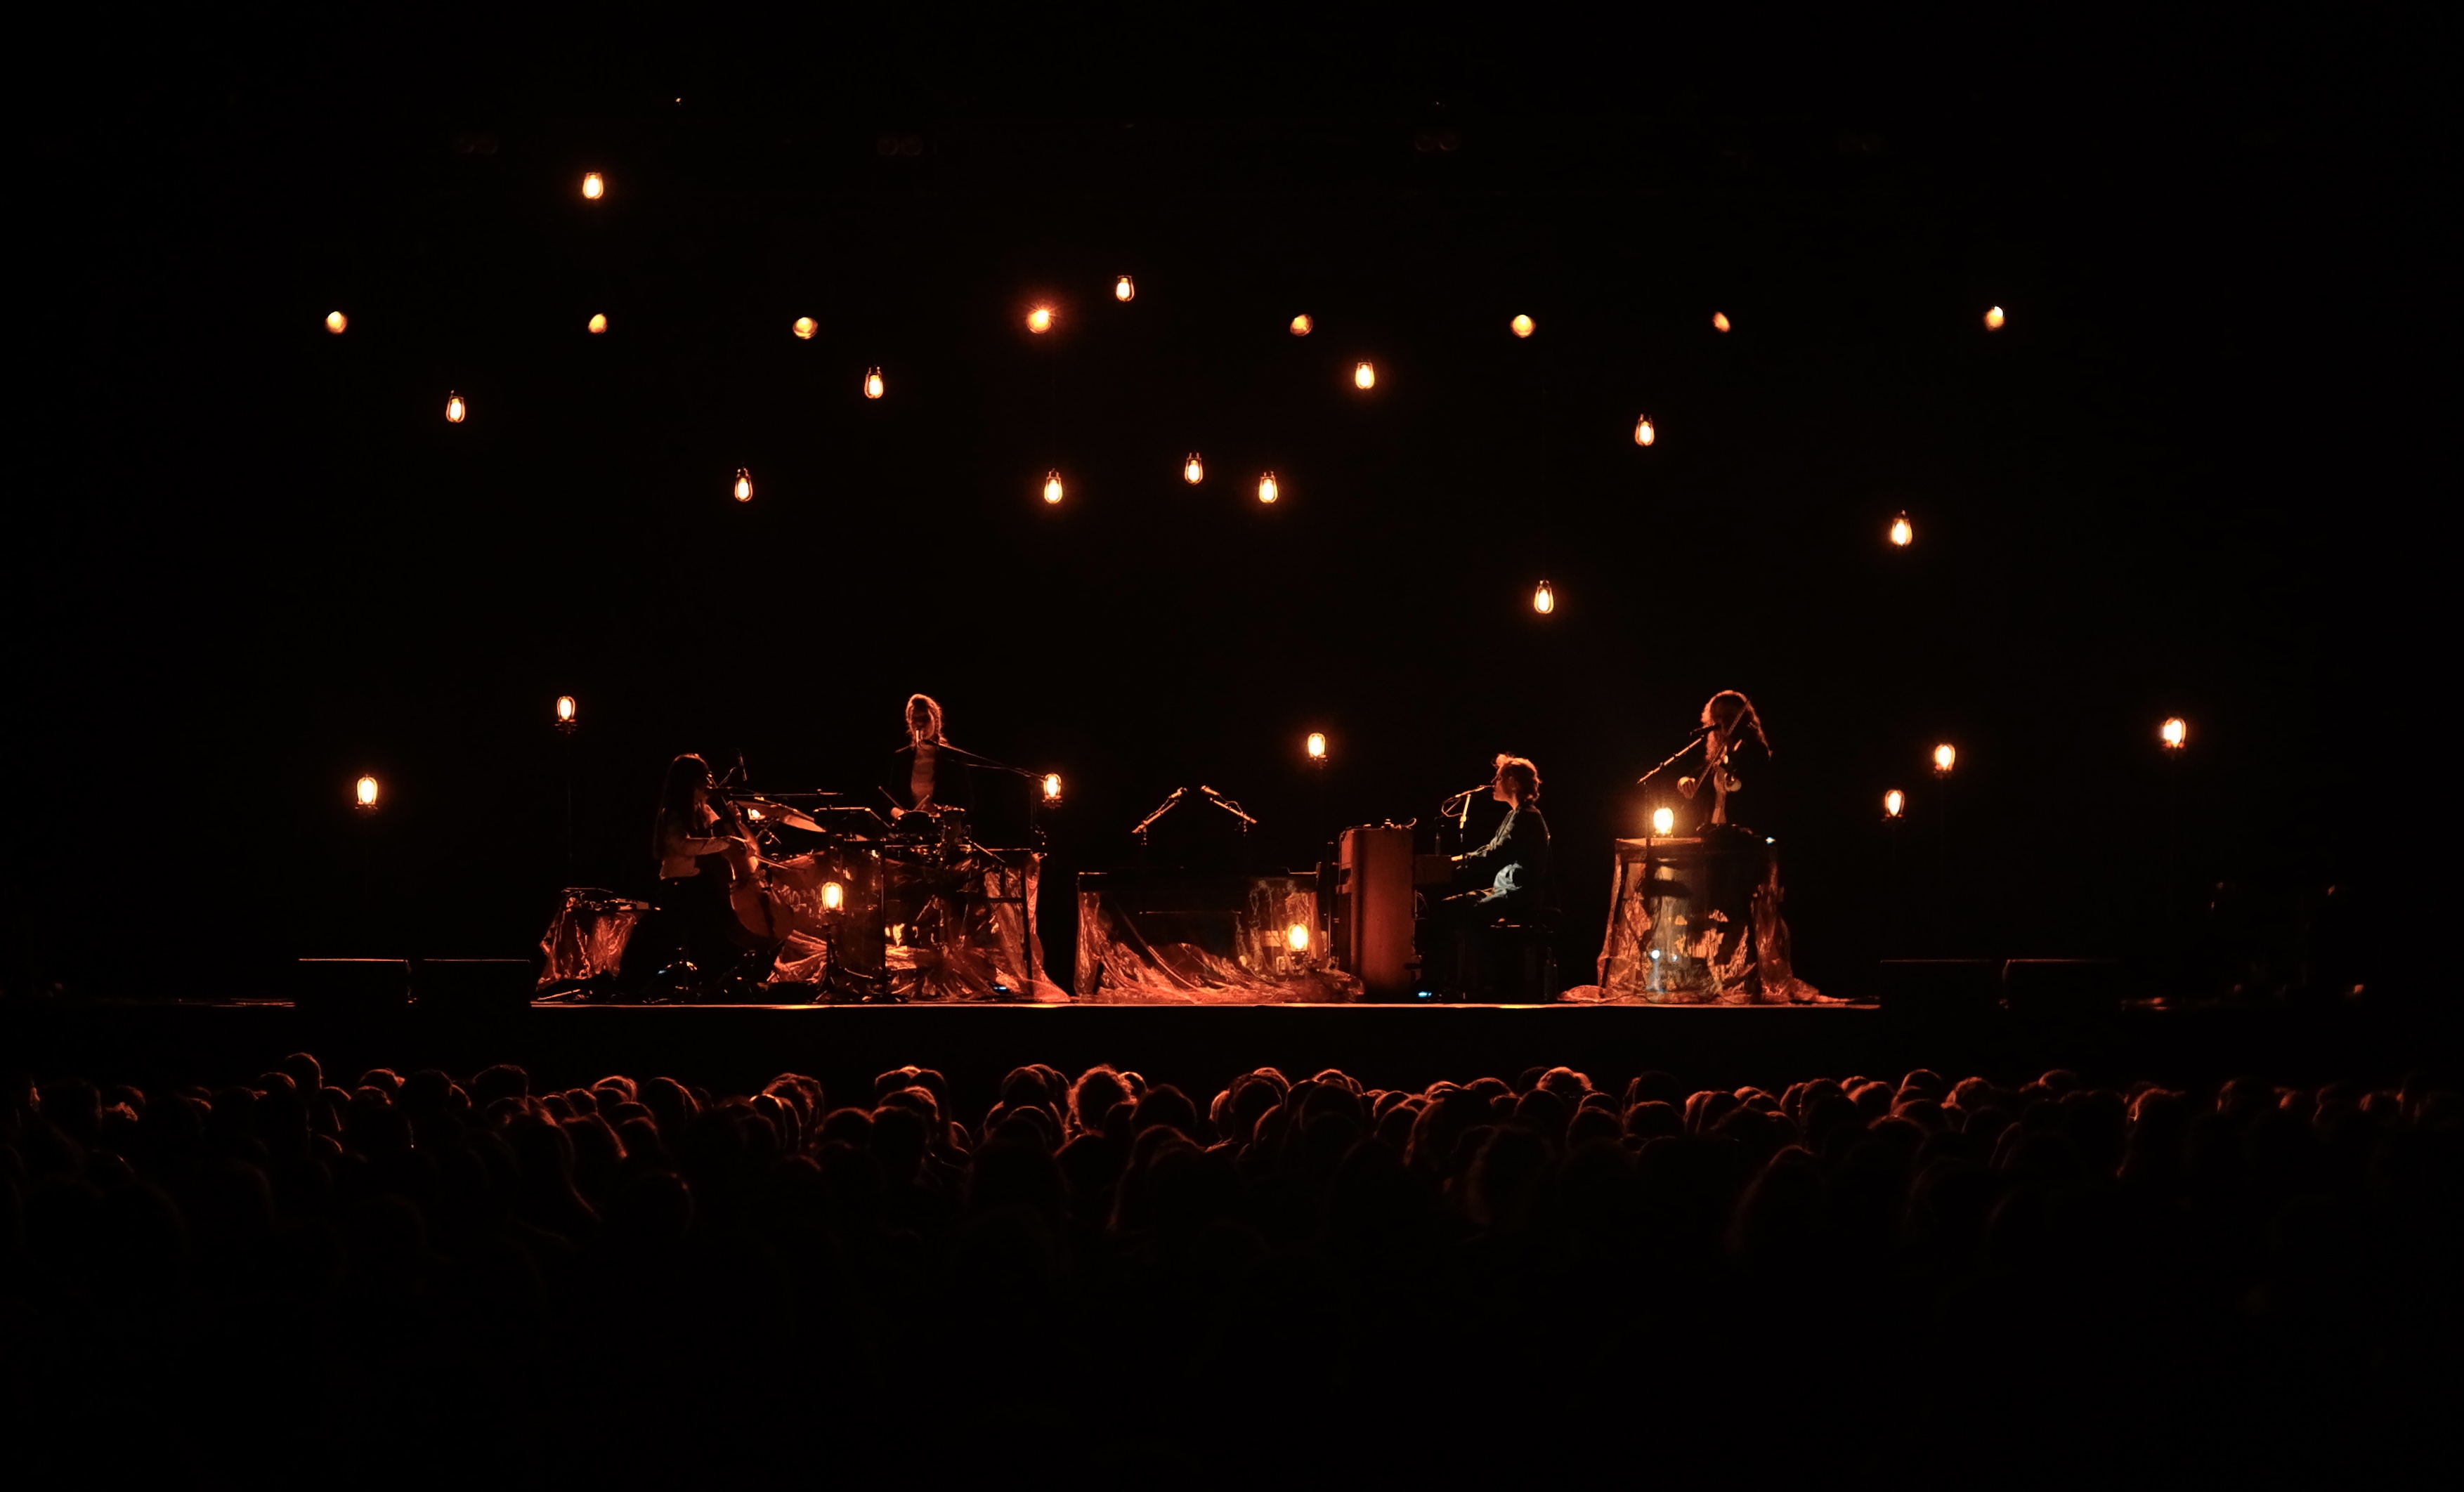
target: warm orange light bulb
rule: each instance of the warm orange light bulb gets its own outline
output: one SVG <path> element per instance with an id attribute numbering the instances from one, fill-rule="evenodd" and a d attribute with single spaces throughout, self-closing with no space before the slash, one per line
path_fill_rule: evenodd
<path id="1" fill-rule="evenodd" d="M 2167 717 L 2160 728 L 2160 740 L 2167 751 L 2179 751 L 2185 747 L 2187 740 L 2187 723 L 2180 717 Z"/>
<path id="2" fill-rule="evenodd" d="M 1356 387 L 1362 390 L 1368 390 L 1374 387 L 1376 382 L 1376 374 L 1374 366 L 1371 362 L 1364 361 L 1356 364 L 1353 377 Z"/>
<path id="3" fill-rule="evenodd" d="M 1650 447 L 1656 443 L 1656 428 L 1652 421 L 1646 414 L 1639 418 L 1634 433 L 1635 443 L 1639 447 Z"/>
<path id="4" fill-rule="evenodd" d="M 1305 337 L 1309 335 L 1313 328 L 1313 318 L 1308 313 L 1294 316 L 1289 324 L 1290 334 L 1297 337 Z"/>
<path id="5" fill-rule="evenodd" d="M 1064 485 L 1057 470 L 1048 472 L 1042 488 L 1042 498 L 1047 505 L 1056 505 L 1062 501 L 1064 496 Z"/>
<path id="6" fill-rule="evenodd" d="M 1989 308 L 1984 316 L 1984 324 L 1989 331 L 2001 329 L 2006 323 L 2006 316 L 2002 308 L 1997 305 Z"/>
<path id="7" fill-rule="evenodd" d="M 1947 776 L 1954 768 L 1957 757 L 1956 748 L 1947 742 L 1935 746 L 1932 755 L 1933 767 L 1937 776 Z"/>
<path id="8" fill-rule="evenodd" d="M 1731 324 L 1725 313 L 1715 312 L 1711 319 L 1711 323 L 1716 331 L 1727 334 L 1731 328 Z"/>
<path id="9" fill-rule="evenodd" d="M 1273 472 L 1269 471 L 1262 475 L 1257 488 L 1258 500 L 1263 504 L 1271 505 L 1278 501 L 1280 494 L 1278 481 Z"/>
<path id="10" fill-rule="evenodd" d="M 753 494 L 753 486 L 747 469 L 739 468 L 737 473 L 733 488 L 733 496 L 739 502 L 749 502 Z"/>
<path id="11" fill-rule="evenodd" d="M 812 340 L 818 329 L 818 325 L 814 318 L 807 317 L 799 317 L 792 324 L 792 334 L 800 340 Z"/>
<path id="12" fill-rule="evenodd" d="M 355 786 L 355 803 L 361 810 L 372 810 L 377 806 L 381 791 L 378 779 L 372 775 L 363 775 L 357 780 Z"/>
<path id="13" fill-rule="evenodd" d="M 868 370 L 864 384 L 864 394 L 866 398 L 876 400 L 884 397 L 886 386 L 882 373 L 878 366 Z"/>
<path id="14" fill-rule="evenodd" d="M 1185 482 L 1194 486 L 1199 484 L 1203 480 L 1204 470 L 1200 454 L 1193 451 L 1186 457 L 1183 472 Z"/>
<path id="15" fill-rule="evenodd" d="M 555 703 L 555 713 L 557 721 L 561 724 L 571 724 L 577 719 L 577 704 L 575 698 L 569 695 L 559 695 Z"/>
<path id="16" fill-rule="evenodd" d="M 1058 773 L 1045 775 L 1042 782 L 1043 798 L 1047 804 L 1057 804 L 1063 801 L 1063 779 Z"/>
<path id="17" fill-rule="evenodd" d="M 1042 334 L 1049 330 L 1053 324 L 1054 314 L 1050 307 L 1038 305 L 1027 314 L 1026 324 L 1031 333 Z"/>
<path id="18" fill-rule="evenodd" d="M 467 406 L 462 397 L 456 392 L 449 391 L 449 398 L 446 405 L 445 418 L 451 423 L 463 423 L 467 415 Z"/>
<path id="19" fill-rule="evenodd" d="M 338 310 L 329 313 L 323 321 L 330 334 L 340 335 L 347 331 L 348 319 L 345 314 Z"/>
<path id="20" fill-rule="evenodd" d="M 605 314 L 593 314 L 587 323 L 587 330 L 594 335 L 605 334 L 608 329 L 609 323 Z"/>
<path id="21" fill-rule="evenodd" d="M 826 881 L 822 888 L 822 904 L 825 911 L 835 912 L 843 909 L 845 900 L 845 890 L 843 885 L 836 881 Z"/>
<path id="22" fill-rule="evenodd" d="M 1668 837 L 1673 830 L 1675 818 L 1672 808 L 1661 806 L 1653 810 L 1650 817 L 1651 828 L 1654 837 Z"/>
<path id="23" fill-rule="evenodd" d="M 1519 339 L 1527 339 L 1532 335 L 1535 329 L 1535 323 L 1529 315 L 1517 314 L 1511 320 L 1509 324 L 1513 335 Z"/>
<path id="24" fill-rule="evenodd" d="M 1125 303 L 1133 300 L 1135 294 L 1133 278 L 1126 274 L 1117 277 L 1114 292 L 1116 300 Z"/>
<path id="25" fill-rule="evenodd" d="M 597 201 L 604 196 L 605 188 L 604 178 L 599 171 L 585 172 L 582 185 L 582 193 L 586 200 Z"/>
<path id="26" fill-rule="evenodd" d="M 1328 753 L 1328 744 L 1326 735 L 1322 733 L 1311 732 L 1308 735 L 1305 744 L 1305 750 L 1309 758 L 1315 762 L 1324 762 Z"/>
<path id="27" fill-rule="evenodd" d="M 1532 608 L 1537 614 L 1548 615 L 1553 612 L 1555 602 L 1552 585 L 1545 579 L 1539 581 L 1532 596 Z"/>
<path id="28" fill-rule="evenodd" d="M 1888 532 L 1888 542 L 1895 547 L 1904 548 L 1912 544 L 1913 537 L 1912 525 L 1906 514 L 1903 511 L 1891 522 Z"/>
<path id="29" fill-rule="evenodd" d="M 1307 952 L 1310 941 L 1310 931 L 1307 924 L 1293 923 L 1287 929 L 1286 939 L 1288 950 L 1297 953 Z"/>
<path id="30" fill-rule="evenodd" d="M 1905 796 L 1903 792 L 1895 788 L 1886 792 L 1883 796 L 1883 806 L 1886 817 L 1896 819 L 1903 817 L 1905 804 Z"/>

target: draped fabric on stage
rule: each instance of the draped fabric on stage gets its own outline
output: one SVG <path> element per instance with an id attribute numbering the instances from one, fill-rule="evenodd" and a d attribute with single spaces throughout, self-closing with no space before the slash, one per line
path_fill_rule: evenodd
<path id="1" fill-rule="evenodd" d="M 1618 840 L 1609 922 L 1597 964 L 1597 984 L 1566 991 L 1569 1000 L 1601 1002 L 1749 1004 L 1827 1002 L 1814 987 L 1794 976 L 1775 851 L 1769 844 L 1741 833 L 1710 838 Z"/>
<path id="2" fill-rule="evenodd" d="M 782 947 L 769 983 L 818 984 L 836 954 L 837 966 L 863 976 L 884 978 L 894 995 L 909 1000 L 1067 1001 L 1068 994 L 1045 976 L 1035 912 L 1042 855 L 1026 850 L 975 852 L 957 864 L 913 862 L 862 851 L 809 855 L 769 865 L 765 885 L 795 911 L 798 927 Z M 842 884 L 846 903 L 834 915 L 822 909 L 821 887 L 833 878 Z"/>
<path id="3" fill-rule="evenodd" d="M 567 889 L 540 943 L 543 959 L 538 988 L 544 990 L 552 985 L 570 986 L 617 976 L 625 951 L 635 927 L 649 910 L 648 904 L 590 887 Z"/>
<path id="4" fill-rule="evenodd" d="M 1315 938 L 1317 900 L 1314 879 L 1301 876 L 1149 876 L 1081 874 L 1076 978 L 1081 1002 L 1216 1004 L 1346 1001 L 1359 998 L 1358 979 L 1325 964 L 1326 952 Z M 1292 928 L 1309 930 L 1310 939 L 1301 949 L 1292 947 Z"/>

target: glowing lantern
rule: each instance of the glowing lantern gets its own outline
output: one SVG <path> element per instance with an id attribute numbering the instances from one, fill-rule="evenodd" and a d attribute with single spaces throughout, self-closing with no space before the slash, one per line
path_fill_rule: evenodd
<path id="1" fill-rule="evenodd" d="M 825 883 L 822 889 L 822 904 L 825 911 L 835 912 L 843 909 L 845 901 L 845 889 L 842 884 L 836 881 L 829 881 Z"/>
<path id="2" fill-rule="evenodd" d="M 1646 414 L 1639 418 L 1634 433 L 1635 443 L 1639 447 L 1649 447 L 1656 443 L 1656 428 L 1651 420 Z"/>
<path id="3" fill-rule="evenodd" d="M 868 370 L 864 384 L 864 394 L 866 398 L 876 400 L 883 398 L 886 387 L 881 370 L 877 366 Z"/>
<path id="4" fill-rule="evenodd" d="M 1375 370 L 1371 362 L 1364 361 L 1356 364 L 1353 377 L 1356 388 L 1367 390 L 1375 386 L 1376 380 Z"/>
<path id="5" fill-rule="evenodd" d="M 1913 535 L 1912 525 L 1906 514 L 1903 511 L 1892 521 L 1888 530 L 1888 542 L 1895 547 L 1905 548 L 1912 544 Z"/>
<path id="6" fill-rule="evenodd" d="M 1294 316 L 1289 324 L 1289 330 L 1292 336 L 1303 337 L 1309 336 L 1313 328 L 1313 319 L 1307 314 Z"/>
<path id="7" fill-rule="evenodd" d="M 363 775 L 357 780 L 355 786 L 355 807 L 362 812 L 373 812 L 379 804 L 380 787 L 378 779 L 372 775 Z"/>
<path id="8" fill-rule="evenodd" d="M 608 328 L 608 318 L 603 314 L 595 314 L 589 318 L 587 329 L 592 335 L 604 334 Z"/>
<path id="9" fill-rule="evenodd" d="M 1199 453 L 1193 451 L 1186 458 L 1183 471 L 1184 482 L 1194 486 L 1199 484 L 1203 480 L 1204 471 L 1202 461 Z"/>
<path id="10" fill-rule="evenodd" d="M 791 331 L 800 340 L 812 340 L 818 329 L 818 323 L 811 317 L 800 317 L 792 324 Z"/>
<path id="11" fill-rule="evenodd" d="M 2160 740 L 2166 750 L 2178 752 L 2187 745 L 2187 723 L 2180 717 L 2167 717 L 2160 727 Z"/>
<path id="12" fill-rule="evenodd" d="M 1305 744 L 1306 755 L 1312 763 L 1321 766 L 1325 763 L 1328 754 L 1328 744 L 1326 735 L 1322 733 L 1311 732 L 1308 735 Z"/>
<path id="13" fill-rule="evenodd" d="M 582 193 L 586 200 L 597 201 L 603 197 L 605 189 L 603 175 L 595 170 L 584 174 L 582 186 Z"/>
<path id="14" fill-rule="evenodd" d="M 1984 324 L 1989 331 L 2001 329 L 2005 324 L 2007 319 L 2003 309 L 1997 305 L 1989 308 L 1984 317 Z"/>
<path id="15" fill-rule="evenodd" d="M 463 424 L 467 415 L 467 406 L 458 392 L 449 391 L 449 398 L 446 405 L 445 416 L 449 423 Z"/>
<path id="16" fill-rule="evenodd" d="M 330 334 L 340 335 L 347 331 L 348 319 L 344 313 L 338 310 L 329 313 L 323 321 Z"/>
<path id="17" fill-rule="evenodd" d="M 1956 747 L 1948 743 L 1942 743 L 1935 747 L 1932 754 L 1933 769 L 1937 777 L 1947 777 L 1953 769 L 1957 758 Z"/>
<path id="18" fill-rule="evenodd" d="M 1058 505 L 1064 498 L 1064 486 L 1058 470 L 1048 472 L 1042 488 L 1043 500 L 1048 505 Z"/>
<path id="19" fill-rule="evenodd" d="M 555 718 L 557 727 L 560 731 L 569 733 L 576 729 L 578 724 L 577 702 L 573 695 L 559 695 L 555 702 Z"/>
<path id="20" fill-rule="evenodd" d="M 1310 936 L 1309 926 L 1302 923 L 1293 923 L 1287 929 L 1286 934 L 1287 945 L 1293 953 L 1305 953 L 1309 946 Z"/>
<path id="21" fill-rule="evenodd" d="M 1886 791 L 1881 801 L 1886 818 L 1898 819 L 1903 817 L 1905 804 L 1905 794 L 1897 788 Z"/>
<path id="22" fill-rule="evenodd" d="M 1711 319 L 1711 323 L 1716 331 L 1727 334 L 1731 328 L 1731 324 L 1728 318 L 1723 313 L 1715 312 Z"/>
<path id="23" fill-rule="evenodd" d="M 1257 491 L 1258 500 L 1263 504 L 1272 505 L 1279 499 L 1279 487 L 1275 474 L 1270 471 L 1263 474 L 1259 482 Z"/>
<path id="24" fill-rule="evenodd" d="M 753 494 L 753 485 L 750 479 L 748 469 L 738 468 L 732 492 L 735 499 L 740 502 L 749 502 Z"/>
<path id="25" fill-rule="evenodd" d="M 1510 330 L 1517 339 L 1527 339 L 1532 335 L 1536 325 L 1529 315 L 1518 314 L 1510 321 Z"/>
<path id="26" fill-rule="evenodd" d="M 1548 615 L 1553 612 L 1555 603 L 1552 586 L 1546 579 L 1539 581 L 1532 596 L 1531 605 L 1534 611 L 1542 615 Z"/>
<path id="27" fill-rule="evenodd" d="M 1048 805 L 1059 805 L 1063 801 L 1063 779 L 1059 774 L 1046 774 L 1042 780 L 1043 801 Z"/>
<path id="28" fill-rule="evenodd" d="M 1027 326 L 1031 333 L 1040 335 L 1049 330 L 1053 323 L 1054 314 L 1049 307 L 1039 305 L 1030 310 L 1026 319 Z"/>
<path id="29" fill-rule="evenodd" d="M 1115 298 L 1124 304 L 1133 300 L 1135 293 L 1134 283 L 1132 276 L 1124 274 L 1117 277 L 1114 292 Z"/>
<path id="30" fill-rule="evenodd" d="M 1653 810 L 1650 816 L 1651 830 L 1654 837 L 1668 837 L 1673 831 L 1675 817 L 1672 808 L 1661 806 Z"/>

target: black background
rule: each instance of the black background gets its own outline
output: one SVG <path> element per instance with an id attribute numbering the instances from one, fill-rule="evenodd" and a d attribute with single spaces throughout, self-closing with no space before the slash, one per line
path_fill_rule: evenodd
<path id="1" fill-rule="evenodd" d="M 1068 779 L 1055 869 L 1120 864 L 1128 826 L 1176 784 L 1209 782 L 1259 815 L 1261 853 L 1304 865 L 1339 823 L 1427 813 L 1503 749 L 1539 761 L 1560 865 L 1570 983 L 1596 947 L 1613 836 L 1639 830 L 1639 775 L 1723 686 L 1755 697 L 1777 748 L 1799 961 L 1817 984 L 1858 994 L 1877 954 L 2111 954 L 2177 945 L 2219 880 L 2258 928 L 2291 926 L 2330 886 L 2381 911 L 2339 933 L 2384 977 L 2421 950 L 2400 928 L 2409 836 L 2440 823 L 2425 738 L 2443 467 L 2411 458 L 2439 409 L 2448 131 L 2403 20 L 2128 24 L 1584 15 L 1251 6 L 763 12 L 639 6 L 497 14 L 394 8 L 96 8 L 30 54 L 18 186 L 20 419 L 10 516 L 10 983 L 242 993 L 301 953 L 518 954 L 561 884 L 564 774 L 575 785 L 574 881 L 646 891 L 648 810 L 670 754 L 742 755 L 762 785 L 869 789 L 913 689 L 942 700 L 956 742 Z M 1880 794 L 1909 791 L 1898 921 Z M 1925 762 L 1937 738 L 1961 748 L 1950 834 Z M 2187 759 L 2160 760 L 2157 720 L 2190 719 Z M 385 782 L 381 814 L 349 811 L 361 771 Z M 580 697 L 578 735 L 549 728 L 556 694 Z M 1322 777 L 1300 757 L 1309 729 L 1334 740 Z M 1902 508 L 1919 534 L 1904 555 L 1881 541 Z"/>

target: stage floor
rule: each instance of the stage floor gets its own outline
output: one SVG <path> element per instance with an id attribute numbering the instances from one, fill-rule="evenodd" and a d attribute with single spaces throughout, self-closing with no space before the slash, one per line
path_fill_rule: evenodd
<path id="1" fill-rule="evenodd" d="M 1268 1064 L 1294 1077 L 1335 1066 L 1373 1086 L 1404 1087 L 1564 1064 L 1611 1087 L 1646 1069 L 1667 1070 L 1691 1086 L 1777 1086 L 1814 1076 L 1897 1076 L 1914 1066 L 2016 1081 L 2058 1065 L 2105 1081 L 2211 1081 L 2247 1071 L 2282 1083 L 2345 1077 L 2392 1082 L 2415 1063 L 2453 1061 L 2456 1017 L 2411 1011 L 2121 1011 L 2061 1020 L 2025 1020 L 1992 1010 L 1964 1020 L 1917 1020 L 1877 1006 L 912 1004 L 908 1005 L 527 1006 L 494 1012 L 333 1009 L 276 1001 L 128 1001 L 68 1006 L 0 1006 L 0 1046 L 11 1067 L 151 1085 L 244 1082 L 294 1050 L 313 1051 L 339 1084 L 372 1066 L 437 1066 L 463 1076 L 491 1062 L 521 1063 L 541 1087 L 582 1085 L 610 1073 L 667 1074 L 713 1090 L 746 1091 L 783 1070 L 820 1077 L 835 1101 L 869 1099 L 873 1075 L 909 1063 L 943 1070 L 962 1108 L 979 1117 L 1009 1067 L 1039 1061 L 1073 1073 L 1103 1062 L 1182 1086 L 1202 1104 L 1233 1074 Z"/>

